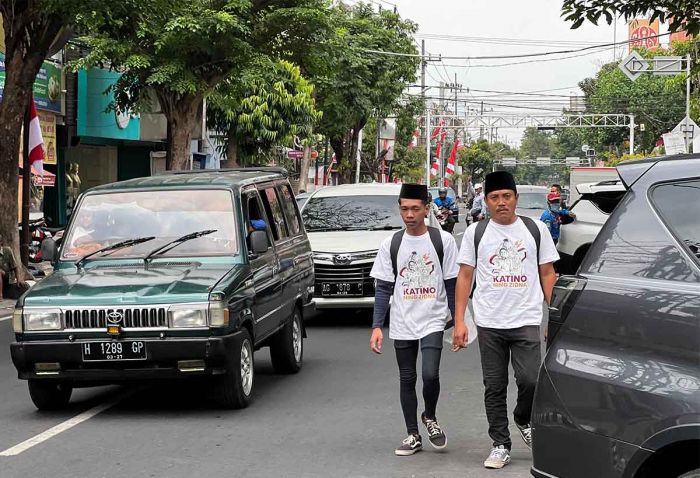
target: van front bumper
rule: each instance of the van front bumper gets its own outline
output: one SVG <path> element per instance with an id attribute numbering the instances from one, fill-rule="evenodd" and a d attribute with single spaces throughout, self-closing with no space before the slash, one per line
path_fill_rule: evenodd
<path id="1" fill-rule="evenodd" d="M 135 360 L 83 361 L 82 348 L 85 343 L 100 342 L 94 339 L 78 340 L 71 342 L 66 340 L 11 343 L 11 357 L 21 379 L 63 380 L 107 383 L 132 380 L 181 378 L 196 375 L 217 375 L 225 373 L 225 367 L 230 351 L 235 349 L 234 345 L 243 333 L 239 331 L 229 335 L 217 337 L 189 338 L 131 338 L 127 340 L 144 342 L 146 350 L 146 359 Z M 61 366 L 58 371 L 36 371 L 36 363 L 57 363 Z M 204 366 L 178 367 L 178 361 L 202 361 Z"/>

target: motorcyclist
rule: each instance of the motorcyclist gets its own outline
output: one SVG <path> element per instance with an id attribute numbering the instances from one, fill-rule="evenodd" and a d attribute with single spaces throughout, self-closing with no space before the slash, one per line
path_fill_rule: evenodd
<path id="1" fill-rule="evenodd" d="M 448 211 L 447 222 L 447 227 L 443 228 L 450 233 L 454 229 L 454 225 L 456 221 L 452 215 L 452 209 L 454 208 L 455 204 L 454 200 L 448 196 L 448 191 L 446 187 L 441 187 L 438 191 L 438 197 L 434 201 L 435 205 L 440 209 L 444 209 Z"/>
<path id="2" fill-rule="evenodd" d="M 476 222 L 480 220 L 485 218 L 487 212 L 484 200 L 483 187 L 481 183 L 477 183 L 474 187 L 475 191 L 475 196 L 470 213 L 473 219 L 473 222 Z"/>

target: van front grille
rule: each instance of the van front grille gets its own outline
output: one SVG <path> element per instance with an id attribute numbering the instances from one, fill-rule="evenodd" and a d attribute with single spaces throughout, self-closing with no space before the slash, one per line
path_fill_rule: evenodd
<path id="1" fill-rule="evenodd" d="M 153 307 L 103 308 L 96 309 L 86 308 L 64 310 L 65 329 L 92 329 L 105 328 L 111 324 L 120 325 L 125 328 L 142 328 L 167 327 L 167 308 L 162 306 L 151 306 Z"/>

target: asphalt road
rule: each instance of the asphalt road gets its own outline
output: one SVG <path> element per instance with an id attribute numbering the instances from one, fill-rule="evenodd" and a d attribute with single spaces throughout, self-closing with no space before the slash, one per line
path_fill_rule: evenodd
<path id="1" fill-rule="evenodd" d="M 398 398 L 398 374 L 390 341 L 385 342 L 385 353 L 378 357 L 368 350 L 370 314 L 352 312 L 320 314 L 309 323 L 303 370 L 295 376 L 274 375 L 267 350 L 256 352 L 256 389 L 254 402 L 246 410 L 232 411 L 218 409 L 201 382 L 146 384 L 137 388 L 109 387 L 75 390 L 69 410 L 40 414 L 30 402 L 25 382 L 17 380 L 7 347 L 12 339 L 10 320 L 0 320 L 0 474 L 1 478 L 52 477 L 181 477 L 225 475 L 239 477 L 380 477 L 529 476 L 531 455 L 511 425 L 514 441 L 513 462 L 501 471 L 484 470 L 482 463 L 490 449 L 483 403 L 480 363 L 476 344 L 457 354 L 445 350 L 441 369 L 442 389 L 437 417 L 448 435 L 448 452 L 438 454 L 429 448 L 411 457 L 395 457 L 393 451 L 405 434 Z M 511 413 L 514 405 L 515 388 L 511 382 L 509 397 Z M 454 232 L 460 242 L 463 223 Z"/>

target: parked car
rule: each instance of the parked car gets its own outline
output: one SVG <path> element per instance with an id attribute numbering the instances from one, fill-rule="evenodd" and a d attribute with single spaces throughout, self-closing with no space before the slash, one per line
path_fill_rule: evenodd
<path id="1" fill-rule="evenodd" d="M 399 211 L 398 202 L 400 186 L 395 184 L 349 184 L 322 189 L 313 193 L 302 210 L 302 216 L 313 250 L 315 273 L 314 301 L 317 309 L 336 308 L 372 308 L 374 304 L 374 281 L 370 274 L 378 249 L 385 238 L 404 227 Z"/>
<path id="2" fill-rule="evenodd" d="M 544 186 L 526 185 L 517 185 L 518 197 L 518 206 L 516 210 L 517 214 L 533 218 L 534 219 L 539 220 L 542 214 L 547 208 L 547 193 L 549 192 L 549 188 Z"/>
<path id="3" fill-rule="evenodd" d="M 206 376 L 216 384 L 222 404 L 232 408 L 246 407 L 254 393 L 254 350 L 269 345 L 275 371 L 293 374 L 301 369 L 303 357 L 304 317 L 312 311 L 313 273 L 311 250 L 285 170 L 274 168 L 252 169 L 172 173 L 96 187 L 81 196 L 60 248 L 49 252 L 55 259 L 55 272 L 35 286 L 19 300 L 13 319 L 15 342 L 11 344 L 11 356 L 20 378 L 28 381 L 30 397 L 38 409 L 58 409 L 68 404 L 73 387 L 126 381 Z"/>
<path id="4" fill-rule="evenodd" d="M 296 195 L 295 196 L 298 208 L 301 210 L 308 199 L 310 195 L 311 194 L 306 192 L 304 193 L 300 193 Z"/>
<path id="5" fill-rule="evenodd" d="M 561 259 L 556 265 L 558 272 L 568 274 L 574 274 L 578 269 L 585 255 L 612 212 L 625 194 L 626 190 L 622 182 L 618 179 L 594 183 L 577 185 L 578 200 L 570 206 L 570 210 L 577 215 L 575 221 L 561 227 L 560 239 L 557 246 Z"/>
<path id="6" fill-rule="evenodd" d="M 447 196 L 451 198 L 454 201 L 454 205 L 451 209 L 452 213 L 452 217 L 454 218 L 456 222 L 459 222 L 459 208 L 455 191 L 451 187 L 447 187 Z M 430 187 L 429 191 L 434 201 L 439 196 L 439 191 L 440 187 Z"/>
<path id="7" fill-rule="evenodd" d="M 584 259 L 577 276 L 562 276 L 556 284 L 549 312 L 548 350 L 539 374 L 532 415 L 533 439 L 533 476 L 540 478 L 697 477 L 700 472 L 700 276 L 700 154 L 626 162 L 618 167 L 621 180 L 628 191 L 608 219 Z"/>

